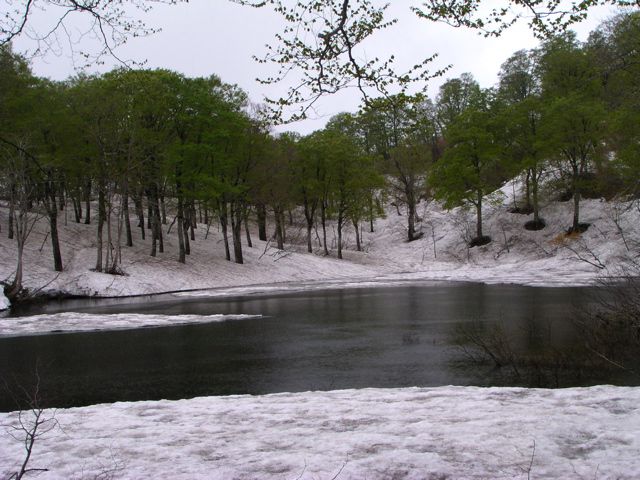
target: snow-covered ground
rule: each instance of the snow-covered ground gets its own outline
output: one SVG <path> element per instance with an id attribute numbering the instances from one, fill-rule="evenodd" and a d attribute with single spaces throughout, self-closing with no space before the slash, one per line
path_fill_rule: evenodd
<path id="1" fill-rule="evenodd" d="M 120 403 L 46 412 L 47 417 L 54 414 L 60 426 L 37 440 L 31 467 L 50 469 L 36 477 L 42 480 L 110 478 L 133 479 L 334 479 L 637 479 L 640 472 L 640 389 L 605 386 L 554 390 L 458 387 L 353 390 L 248 396 L 213 397 L 174 401 Z M 24 446 L 3 432 L 0 438 L 0 476 L 16 469 L 24 456 Z M 0 424 L 16 425 L 17 413 L 0 414 Z"/>
<path id="2" fill-rule="evenodd" d="M 627 247 L 640 237 L 640 212 L 635 208 L 625 210 L 623 205 L 597 200 L 582 200 L 581 220 L 592 224 L 588 231 L 576 238 L 564 241 L 562 235 L 572 219 L 572 202 L 549 201 L 541 207 L 548 226 L 539 232 L 527 231 L 522 226 L 531 217 L 507 212 L 513 201 L 514 185 L 506 184 L 496 202 L 487 202 L 484 212 L 485 233 L 494 239 L 489 245 L 468 249 L 467 244 L 475 229 L 475 213 L 459 208 L 446 212 L 435 202 L 421 202 L 418 211 L 422 220 L 417 226 L 425 236 L 411 243 L 406 242 L 406 217 L 389 207 L 386 218 L 376 219 L 374 233 L 369 233 L 363 224 L 363 252 L 355 252 L 353 231 L 347 228 L 345 260 L 335 259 L 335 226 L 328 229 L 333 254 L 328 257 L 321 255 L 321 249 L 315 241 L 316 254 L 306 254 L 303 224 L 288 226 L 286 252 L 281 252 L 258 240 L 254 232 L 253 249 L 244 245 L 244 265 L 225 261 L 221 233 L 214 224 L 207 235 L 206 225 L 200 225 L 185 266 L 177 261 L 177 229 L 165 234 L 165 252 L 150 258 L 150 240 L 141 241 L 139 229 L 134 229 L 134 247 L 124 248 L 122 268 L 127 275 L 115 276 L 91 271 L 95 262 L 95 225 L 75 224 L 67 210 L 61 214 L 60 225 L 64 272 L 53 272 L 46 220 L 41 218 L 28 241 L 25 256 L 24 285 L 35 292 L 99 296 L 120 296 L 200 289 L 243 287 L 245 292 L 290 289 L 298 289 L 301 283 L 321 281 L 323 286 L 357 281 L 442 280 L 465 280 L 496 283 L 515 283 L 527 285 L 586 285 L 606 271 L 613 272 L 629 253 Z M 3 235 L 0 239 L 0 279 L 11 279 L 15 268 L 16 245 Z M 8 211 L 0 207 L 0 223 L 6 224 Z M 4 297 L 0 297 L 0 308 L 4 303 Z"/>

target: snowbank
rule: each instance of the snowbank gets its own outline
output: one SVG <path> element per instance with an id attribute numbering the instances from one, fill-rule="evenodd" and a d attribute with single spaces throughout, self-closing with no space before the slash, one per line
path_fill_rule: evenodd
<path id="1" fill-rule="evenodd" d="M 256 318 L 256 315 L 171 315 L 119 314 L 87 314 L 67 312 L 58 314 L 38 315 L 0 319 L 0 337 L 54 333 L 132 329 L 137 328 L 171 326 L 189 324 L 196 324 Z"/>
<path id="2" fill-rule="evenodd" d="M 328 479 L 451 479 L 522 478 L 553 479 L 564 478 L 633 479 L 640 470 L 640 388 L 600 387 L 548 390 L 460 387 L 349 390 L 328 392 L 199 398 L 188 400 L 109 404 L 55 411 L 60 426 L 37 441 L 30 467 L 50 469 L 37 477 L 42 480 L 97 477 L 98 473 L 111 472 L 116 479 Z M 0 441 L 0 475 L 16 468 L 24 456 L 24 446 L 2 430 Z M 0 424 L 17 424 L 17 413 L 0 414 Z"/>

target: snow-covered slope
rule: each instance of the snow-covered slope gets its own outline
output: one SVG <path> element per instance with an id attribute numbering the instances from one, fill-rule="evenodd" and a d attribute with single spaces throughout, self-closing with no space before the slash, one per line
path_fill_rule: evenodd
<path id="1" fill-rule="evenodd" d="M 524 230 L 523 225 L 529 216 L 507 213 L 513 198 L 514 185 L 506 184 L 498 201 L 487 201 L 484 213 L 485 233 L 494 239 L 489 245 L 468 249 L 467 242 L 475 228 L 475 213 L 458 208 L 448 212 L 435 202 L 420 204 L 419 211 L 422 221 L 418 225 L 425 236 L 411 243 L 405 242 L 406 218 L 389 207 L 386 218 L 376 220 L 374 234 L 363 229 L 364 252 L 356 252 L 353 231 L 347 228 L 345 261 L 335 259 L 335 227 L 330 228 L 329 237 L 333 251 L 330 257 L 306 253 L 303 225 L 288 226 L 287 252 L 280 252 L 254 237 L 254 248 L 245 247 L 245 262 L 242 266 L 225 260 L 221 234 L 214 224 L 207 238 L 205 225 L 199 227 L 185 266 L 177 262 L 177 246 L 176 229 L 165 235 L 165 251 L 154 258 L 149 256 L 150 240 L 141 241 L 138 229 L 134 229 L 134 247 L 124 248 L 122 267 L 126 276 L 115 276 L 91 271 L 95 261 L 95 225 L 75 224 L 64 212 L 60 219 L 61 240 L 64 272 L 53 272 L 46 222 L 42 218 L 29 239 L 25 256 L 25 286 L 32 290 L 47 293 L 59 292 L 84 295 L 117 296 L 180 290 L 258 285 L 271 289 L 297 287 L 301 282 L 316 281 L 427 279 L 468 280 L 544 285 L 588 284 L 606 269 L 613 270 L 628 255 L 627 246 L 640 238 L 640 214 L 637 210 L 599 200 L 583 200 L 581 218 L 592 225 L 582 236 L 566 241 L 561 236 L 571 222 L 572 203 L 547 202 L 541 211 L 549 226 L 538 232 Z M 3 236 L 0 240 L 0 278 L 11 279 L 15 267 L 16 243 Z M 7 209 L 0 207 L 0 222 L 7 223 Z"/>
<path id="2" fill-rule="evenodd" d="M 82 478 L 147 479 L 310 479 L 587 479 L 637 479 L 640 468 L 640 388 L 598 387 L 552 390 L 458 387 L 353 390 L 253 396 L 212 397 L 175 401 L 119 403 L 55 411 L 59 427 L 37 440 L 31 467 L 50 469 L 36 477 L 41 480 Z M 0 476 L 16 469 L 24 456 L 24 447 L 4 430 L 0 432 Z M 18 414 L 0 414 L 0 424 L 16 425 Z"/>

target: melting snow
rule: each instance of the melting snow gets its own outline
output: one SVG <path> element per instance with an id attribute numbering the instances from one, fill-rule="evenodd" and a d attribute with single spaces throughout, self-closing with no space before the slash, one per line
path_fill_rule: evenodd
<path id="1" fill-rule="evenodd" d="M 18 317 L 0 319 L 0 337 L 37 334 L 107 330 L 133 329 L 137 328 L 170 326 L 188 324 L 218 322 L 232 320 L 238 320 L 259 317 L 255 315 L 167 315 L 125 314 L 87 314 L 68 312 L 64 313 Z"/>
<path id="2" fill-rule="evenodd" d="M 507 388 L 443 387 L 436 388 L 372 389 L 251 396 L 210 397 L 176 401 L 121 403 L 59 410 L 54 413 L 61 426 L 37 441 L 31 468 L 49 468 L 38 479 L 103 478 L 96 475 L 111 471 L 114 478 L 131 479 L 343 479 L 556 479 L 561 478 L 636 479 L 640 470 L 640 388 L 600 386 L 596 387 L 553 390 Z M 5 433 L 0 438 L 0 475 L 16 469 L 25 452 L 23 446 Z M 0 424 L 16 425 L 17 413 L 0 414 Z"/>

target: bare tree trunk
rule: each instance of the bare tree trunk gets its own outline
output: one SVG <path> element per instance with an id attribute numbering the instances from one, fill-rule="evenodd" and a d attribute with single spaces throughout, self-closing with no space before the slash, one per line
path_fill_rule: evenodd
<path id="1" fill-rule="evenodd" d="M 18 249 L 18 256 L 15 274 L 12 283 L 5 290 L 5 294 L 10 301 L 15 300 L 21 293 L 23 289 L 22 283 L 23 275 L 23 259 L 24 247 L 31 231 L 37 219 L 35 215 L 30 219 L 29 215 L 32 191 L 32 185 L 26 173 L 24 158 L 20 158 L 21 161 L 13 165 L 9 164 L 9 168 L 13 168 L 12 174 L 19 177 L 19 181 L 13 183 L 12 187 L 13 219 L 15 237 Z M 16 209 L 18 213 L 16 217 Z"/>
<path id="2" fill-rule="evenodd" d="M 526 172 L 525 187 L 526 206 L 525 206 L 528 211 L 530 211 L 531 207 L 531 170 L 529 167 Z"/>
<path id="3" fill-rule="evenodd" d="M 8 239 L 14 239 L 14 218 L 15 212 L 16 190 L 15 183 L 12 183 L 10 189 L 10 201 L 9 208 L 8 231 Z"/>
<path id="4" fill-rule="evenodd" d="M 285 220 L 285 214 L 284 209 L 282 209 L 280 215 L 280 222 L 281 234 L 283 243 L 287 242 L 286 241 L 286 235 L 287 235 L 286 231 Z"/>
<path id="5" fill-rule="evenodd" d="M 179 262 L 184 264 L 186 261 L 184 233 L 183 231 L 184 227 L 183 200 L 181 194 L 181 190 L 179 182 L 176 187 L 177 193 L 177 218 L 179 249 Z"/>
<path id="6" fill-rule="evenodd" d="M 5 293 L 8 299 L 13 300 L 19 295 L 22 290 L 23 266 L 23 261 L 24 241 L 21 241 L 18 236 L 18 254 L 16 270 L 13 281 Z"/>
<path id="7" fill-rule="evenodd" d="M 369 195 L 369 221 L 370 233 L 374 233 L 374 204 L 373 195 Z"/>
<path id="8" fill-rule="evenodd" d="M 49 220 L 51 237 L 53 257 L 54 261 L 54 270 L 59 272 L 63 271 L 62 259 L 60 250 L 59 239 L 57 224 L 57 210 L 56 213 L 49 212 Z M 56 206 L 54 203 L 53 207 L 55 212 Z"/>
<path id="9" fill-rule="evenodd" d="M 154 220 L 153 211 L 153 199 L 149 197 L 151 196 L 147 193 L 147 227 L 149 230 L 153 230 L 153 218 Z"/>
<path id="10" fill-rule="evenodd" d="M 23 191 L 18 205 L 19 213 L 15 220 L 16 228 L 16 238 L 18 250 L 18 255 L 15 275 L 13 281 L 5 292 L 8 299 L 11 300 L 15 299 L 21 292 L 23 288 L 22 284 L 23 274 L 23 254 L 25 244 L 31 229 L 30 229 L 27 204 L 26 193 Z"/>
<path id="11" fill-rule="evenodd" d="M 283 224 L 282 226 L 283 219 L 282 210 L 278 205 L 273 207 L 274 212 L 274 216 L 276 224 L 275 235 L 276 236 L 277 248 L 284 251 L 284 243 Z"/>
<path id="12" fill-rule="evenodd" d="M 159 212 L 156 208 L 156 201 L 157 191 L 155 191 L 155 185 L 152 185 L 147 193 L 147 198 L 148 202 L 147 209 L 147 222 L 148 228 L 151 228 L 151 233 L 152 243 L 150 256 L 154 257 L 157 256 L 158 244 L 159 236 L 158 238 L 156 225 L 160 223 Z"/>
<path id="13" fill-rule="evenodd" d="M 477 192 L 476 210 L 477 208 L 477 238 L 481 240 L 483 236 L 482 213 L 482 193 L 479 189 Z"/>
<path id="14" fill-rule="evenodd" d="M 185 249 L 185 253 L 186 255 L 190 255 L 191 254 L 190 245 L 189 235 L 188 231 L 189 227 L 189 222 L 186 218 L 183 222 L 183 237 Z"/>
<path id="15" fill-rule="evenodd" d="M 538 180 L 539 180 L 537 172 L 534 169 L 533 176 L 532 188 L 533 214 L 533 220 L 536 225 L 540 224 L 539 208 L 538 189 Z"/>
<path id="16" fill-rule="evenodd" d="M 132 234 L 131 227 L 129 209 L 129 199 L 128 186 L 126 186 L 124 191 L 122 200 L 122 204 L 124 219 L 126 238 L 126 245 L 129 247 L 133 246 Z"/>
<path id="17" fill-rule="evenodd" d="M 91 179 L 88 179 L 86 183 L 85 184 L 85 188 L 84 190 L 86 206 L 84 222 L 87 225 L 91 223 L 90 203 L 91 197 Z"/>
<path id="18" fill-rule="evenodd" d="M 145 226 L 144 211 L 142 199 L 142 192 L 133 197 L 136 213 L 138 217 L 138 226 L 141 230 L 141 236 L 142 240 L 145 240 Z"/>
<path id="19" fill-rule="evenodd" d="M 307 220 L 306 230 L 307 228 L 307 235 L 306 233 L 307 241 L 307 249 L 308 253 L 313 253 L 312 242 L 312 236 L 313 222 L 308 222 Z"/>
<path id="20" fill-rule="evenodd" d="M 343 222 L 344 222 L 342 209 L 341 208 L 338 214 L 338 242 L 337 246 L 338 250 L 338 256 L 337 254 L 338 259 L 343 259 L 342 250 L 342 234 Z"/>
<path id="21" fill-rule="evenodd" d="M 325 200 L 321 201 L 321 222 L 323 234 L 323 247 L 325 256 L 329 255 L 327 244 L 326 221 L 326 205 Z"/>
<path id="22" fill-rule="evenodd" d="M 580 202 L 581 195 L 578 182 L 579 182 L 579 171 L 577 161 L 573 162 L 572 163 L 573 176 L 572 180 L 573 198 L 574 207 L 572 229 L 573 232 L 579 232 L 579 224 Z"/>
<path id="23" fill-rule="evenodd" d="M 58 213 L 58 199 L 56 193 L 56 185 L 54 177 L 54 173 L 49 169 L 45 169 L 46 177 L 44 180 L 44 202 L 48 216 L 51 238 L 52 252 L 54 263 L 54 270 L 60 272 L 63 268 L 59 242 L 59 238 L 57 225 Z"/>
<path id="24" fill-rule="evenodd" d="M 104 187 L 101 181 L 98 187 L 98 215 L 97 238 L 97 246 L 96 244 L 97 252 L 96 265 L 95 269 L 98 273 L 103 271 L 103 229 L 105 221 L 105 202 Z"/>
<path id="25" fill-rule="evenodd" d="M 65 192 L 65 182 L 63 181 L 61 182 L 60 183 L 60 187 L 58 193 L 58 207 L 60 211 L 64 211 L 65 206 L 66 202 L 65 197 L 66 197 Z"/>
<path id="26" fill-rule="evenodd" d="M 106 196 L 106 206 L 107 204 L 106 213 L 106 221 L 107 241 L 106 256 L 104 264 L 105 270 L 108 273 L 114 273 L 115 269 L 115 265 L 112 238 L 112 195 L 111 188 L 110 186 Z"/>
<path id="27" fill-rule="evenodd" d="M 355 232 L 356 238 L 356 248 L 358 252 L 362 251 L 360 234 L 358 221 L 354 219 L 352 220 Z"/>
<path id="28" fill-rule="evenodd" d="M 154 196 L 154 233 L 157 237 L 158 241 L 158 249 L 159 253 L 163 253 L 164 251 L 163 234 L 162 230 L 161 215 L 159 197 L 156 185 L 156 190 Z"/>
<path id="29" fill-rule="evenodd" d="M 189 204 L 189 215 L 188 217 L 189 221 L 190 233 L 191 241 L 195 241 L 195 228 L 197 228 L 195 203 L 193 199 Z"/>
<path id="30" fill-rule="evenodd" d="M 219 203 L 219 214 L 220 224 L 222 229 L 225 251 L 226 260 L 231 262 L 231 257 L 230 253 L 228 235 L 228 217 L 227 206 L 226 201 L 222 200 Z"/>
<path id="31" fill-rule="evenodd" d="M 251 248 L 253 247 L 250 233 L 249 224 L 249 206 L 246 205 L 244 209 L 243 216 L 243 220 L 245 227 L 245 233 L 248 247 Z"/>
<path id="32" fill-rule="evenodd" d="M 308 253 L 313 253 L 312 244 L 312 233 L 314 221 L 315 213 L 317 206 L 317 200 L 310 202 L 305 194 L 304 203 L 304 213 L 306 222 L 307 236 L 307 249 Z"/>
<path id="33" fill-rule="evenodd" d="M 72 201 L 74 212 L 74 218 L 76 223 L 80 223 L 82 214 L 81 205 L 81 204 L 78 198 L 74 195 L 72 197 Z"/>
<path id="34" fill-rule="evenodd" d="M 231 203 L 231 213 L 232 231 L 232 235 L 234 250 L 234 255 L 235 263 L 243 264 L 243 255 L 241 242 L 242 226 L 242 207 L 237 200 L 232 202 Z"/>
<path id="35" fill-rule="evenodd" d="M 258 203 L 256 207 L 258 226 L 259 239 L 263 241 L 267 241 L 266 224 L 266 208 L 264 204 Z"/>
<path id="36" fill-rule="evenodd" d="M 408 241 L 410 242 L 416 239 L 415 231 L 415 202 L 408 198 L 407 197 L 408 216 L 407 220 L 408 224 Z"/>
<path id="37" fill-rule="evenodd" d="M 162 219 L 162 224 L 165 225 L 167 224 L 166 206 L 165 202 L 165 198 L 164 194 L 162 194 L 158 197 L 160 198 L 160 203 Z"/>
<path id="38" fill-rule="evenodd" d="M 117 219 L 116 253 L 114 257 L 114 262 L 112 268 L 113 273 L 117 273 L 116 269 L 118 265 L 122 263 L 122 233 L 124 221 L 125 213 L 124 204 L 126 196 L 121 194 L 120 199 L 120 208 Z"/>
<path id="39" fill-rule="evenodd" d="M 576 191 L 573 196 L 574 204 L 573 222 L 573 226 L 572 228 L 574 232 L 578 232 L 580 229 L 579 215 L 580 213 L 580 198 L 581 196 L 579 191 Z"/>

